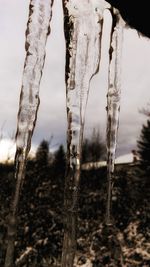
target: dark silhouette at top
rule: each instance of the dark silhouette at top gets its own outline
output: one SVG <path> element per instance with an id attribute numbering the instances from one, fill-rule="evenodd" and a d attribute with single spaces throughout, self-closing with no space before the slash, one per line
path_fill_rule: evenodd
<path id="1" fill-rule="evenodd" d="M 139 33 L 150 38 L 150 34 L 149 15 L 149 7 L 150 5 L 149 1 L 138 1 L 134 2 L 131 0 L 107 0 L 111 5 L 119 10 L 122 17 L 128 25 L 132 28 L 136 29 Z"/>

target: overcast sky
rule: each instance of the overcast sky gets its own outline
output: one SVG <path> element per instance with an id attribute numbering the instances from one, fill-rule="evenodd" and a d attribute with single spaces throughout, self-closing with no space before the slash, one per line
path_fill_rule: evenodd
<path id="1" fill-rule="evenodd" d="M 25 32 L 28 15 L 28 10 L 29 0 L 24 1 L 16 0 L 0 0 L 1 7 L 0 10 L 0 104 L 0 129 L 4 123 L 3 133 L 6 137 L 11 136 L 16 130 L 16 122 L 23 67 L 25 55 L 24 42 L 25 44 Z M 136 145 L 136 141 L 140 132 L 142 124 L 146 121 L 146 117 L 138 113 L 138 109 L 145 107 L 150 100 L 150 41 L 145 38 L 139 37 L 135 30 L 125 30 L 124 35 L 122 70 L 122 91 L 119 135 L 118 150 L 118 154 L 129 153 Z M 64 69 L 65 67 L 65 45 L 63 33 L 63 24 L 61 0 L 55 0 L 53 11 L 53 18 L 51 24 L 51 35 L 49 36 L 46 48 L 47 53 L 42 80 L 40 88 L 40 96 L 41 102 L 39 110 L 37 123 L 33 139 L 33 144 L 38 144 L 43 138 L 48 140 L 52 134 L 54 137 L 53 144 L 57 144 L 65 143 L 66 137 L 66 120 L 65 97 Z M 91 132 L 93 127 L 99 127 L 105 139 L 106 117 L 106 104 L 107 82 L 106 59 L 103 54 L 100 71 L 94 78 L 91 84 L 89 99 L 86 115 L 86 124 L 85 131 L 87 135 Z"/>

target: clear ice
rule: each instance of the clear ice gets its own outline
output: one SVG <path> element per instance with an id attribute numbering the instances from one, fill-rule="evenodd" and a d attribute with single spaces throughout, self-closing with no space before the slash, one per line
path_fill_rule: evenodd
<path id="1" fill-rule="evenodd" d="M 82 144 L 85 115 L 86 106 L 88 98 L 90 82 L 93 75 L 97 73 L 99 67 L 101 47 L 101 39 L 103 20 L 103 13 L 104 9 L 110 6 L 103 0 L 67 0 L 63 1 L 64 13 L 64 27 L 66 42 L 66 93 L 67 115 L 68 124 L 67 135 L 67 168 L 65 180 L 64 207 L 64 235 L 62 259 L 62 267 L 72 267 L 74 260 L 76 248 L 76 235 L 77 221 L 78 201 L 80 174 L 81 160 Z"/>
<path id="2" fill-rule="evenodd" d="M 101 50 L 101 41 L 103 21 L 103 13 L 106 8 L 110 8 L 109 4 L 103 0 L 63 0 L 64 18 L 64 28 L 66 43 L 66 101 L 68 126 L 67 131 L 67 164 L 65 181 L 64 200 L 64 235 L 62 257 L 62 267 L 73 267 L 76 249 L 77 218 L 78 206 L 78 200 L 80 176 L 82 145 L 86 106 L 88 99 L 90 81 L 97 72 L 99 67 Z M 16 185 L 16 189 L 11 207 L 10 222 L 8 226 L 8 245 L 6 254 L 5 267 L 14 267 L 14 243 L 16 235 L 17 215 L 20 193 L 24 179 L 26 163 L 31 144 L 31 140 L 36 122 L 37 114 L 39 103 L 39 89 L 45 57 L 45 48 L 47 37 L 50 31 L 50 24 L 53 0 L 31 0 L 29 17 L 26 34 L 26 56 L 23 74 L 22 89 L 21 89 L 16 138 L 17 149 L 15 159 L 16 173 L 15 171 Z M 120 105 L 120 81 L 122 34 L 122 28 L 120 16 L 115 14 L 117 21 L 115 27 L 113 26 L 111 42 L 109 75 L 109 86 L 107 100 L 107 146 L 108 158 L 107 162 L 108 190 L 107 213 L 106 223 L 109 225 L 111 222 L 110 216 L 112 183 L 114 168 Z"/>
<path id="3" fill-rule="evenodd" d="M 108 184 L 107 199 L 106 222 L 107 226 L 112 224 L 111 217 L 111 202 L 112 196 L 113 180 L 114 170 L 115 158 L 117 142 L 117 136 L 119 121 L 120 106 L 121 88 L 121 63 L 122 53 L 123 31 L 123 23 L 124 23 L 117 10 L 113 10 L 112 18 L 113 18 L 112 30 L 110 48 L 109 54 L 110 58 L 109 67 L 109 78 L 108 76 L 109 85 L 107 97 L 107 174 Z M 116 22 L 116 24 L 113 23 Z"/>
<path id="4" fill-rule="evenodd" d="M 19 201 L 20 193 L 25 173 L 25 169 L 27 157 L 30 149 L 31 144 L 31 140 L 33 133 L 36 121 L 37 114 L 39 103 L 39 89 L 41 77 L 45 59 L 45 48 L 47 37 L 50 32 L 50 22 L 52 14 L 52 8 L 53 0 L 31 0 L 30 3 L 28 25 L 27 23 L 26 38 L 25 48 L 26 50 L 26 56 L 23 73 L 22 87 L 21 89 L 19 109 L 18 116 L 18 121 L 16 137 L 16 144 L 17 146 L 15 160 L 16 173 L 15 171 L 16 185 L 16 189 L 15 193 L 13 197 L 11 208 L 10 220 L 8 228 L 8 244 L 6 256 L 5 261 L 5 267 L 13 267 L 14 243 L 16 235 L 16 227 L 17 213 Z"/>

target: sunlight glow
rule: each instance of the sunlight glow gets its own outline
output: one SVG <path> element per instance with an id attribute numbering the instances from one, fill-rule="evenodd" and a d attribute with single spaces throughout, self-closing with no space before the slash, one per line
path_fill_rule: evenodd
<path id="1" fill-rule="evenodd" d="M 0 162 L 11 162 L 15 159 L 14 158 L 16 147 L 15 142 L 10 139 L 2 139 L 0 142 Z"/>
<path id="2" fill-rule="evenodd" d="M 4 162 L 10 163 L 14 161 L 15 154 L 16 150 L 16 146 L 15 141 L 7 138 L 2 138 L 4 139 L 0 140 L 0 162 L 2 163 L 6 163 Z M 33 146 L 30 151 L 29 156 L 30 158 L 34 157 L 36 152 L 36 148 Z"/>

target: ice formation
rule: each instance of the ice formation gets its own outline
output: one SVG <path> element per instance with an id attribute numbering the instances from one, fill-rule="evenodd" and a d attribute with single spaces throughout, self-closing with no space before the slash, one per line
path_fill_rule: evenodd
<path id="1" fill-rule="evenodd" d="M 66 101 L 68 126 L 67 131 L 67 165 L 65 181 L 64 204 L 64 236 L 62 258 L 62 267 L 72 267 L 74 260 L 76 248 L 77 218 L 80 175 L 83 133 L 85 118 L 85 114 L 89 91 L 90 81 L 97 72 L 99 67 L 101 50 L 101 41 L 103 21 L 103 13 L 106 8 L 110 8 L 109 4 L 103 0 L 63 0 L 64 18 L 64 28 L 66 43 Z M 16 137 L 16 143 L 17 147 L 15 161 L 16 171 L 15 175 L 16 179 L 16 189 L 11 209 L 10 223 L 8 229 L 8 246 L 6 256 L 5 267 L 13 267 L 14 243 L 16 232 L 16 223 L 18 206 L 20 193 L 25 173 L 26 162 L 31 144 L 31 140 L 36 122 L 37 113 L 39 104 L 39 89 L 45 57 L 45 48 L 47 37 L 50 31 L 50 24 L 53 0 L 31 0 L 29 17 L 26 34 L 26 57 L 25 61 L 18 117 L 18 123 Z M 115 24 L 113 23 L 111 48 L 110 53 L 109 82 L 107 113 L 108 118 L 107 127 L 107 137 L 108 165 L 107 170 L 109 183 L 108 184 L 107 219 L 106 222 L 110 225 L 110 210 L 111 202 L 112 180 L 113 176 L 119 115 L 120 103 L 120 75 L 122 32 L 121 20 L 119 15 L 113 13 Z"/>
<path id="2" fill-rule="evenodd" d="M 111 224 L 111 198 L 113 183 L 114 168 L 116 151 L 117 141 L 117 136 L 119 121 L 120 104 L 121 90 L 121 60 L 122 52 L 123 30 L 123 21 L 116 9 L 113 13 L 113 22 L 112 31 L 111 41 L 109 55 L 110 55 L 109 70 L 109 78 L 108 76 L 109 85 L 107 97 L 107 177 L 108 181 L 107 204 L 106 221 L 107 225 Z"/>
<path id="3" fill-rule="evenodd" d="M 15 159 L 15 163 L 16 171 L 15 175 L 16 181 L 16 190 L 12 202 L 11 208 L 10 223 L 8 227 L 8 244 L 5 263 L 5 267 L 13 267 L 14 242 L 16 233 L 16 227 L 17 213 L 20 194 L 21 189 L 25 173 L 25 169 L 27 157 L 30 149 L 31 144 L 31 140 L 35 125 L 39 103 L 39 87 L 43 69 L 45 58 L 45 48 L 47 37 L 50 32 L 50 23 L 52 12 L 52 8 L 53 0 L 31 0 L 30 5 L 29 16 L 26 33 L 26 41 L 25 45 L 26 51 L 26 57 L 25 61 L 23 74 L 22 87 L 20 96 L 20 100 L 18 118 L 18 123 L 16 137 L 16 143 L 17 147 Z"/>
<path id="4" fill-rule="evenodd" d="M 62 260 L 62 267 L 72 267 L 75 254 L 76 244 L 77 211 L 80 175 L 82 143 L 86 106 L 88 98 L 90 82 L 91 78 L 98 70 L 100 60 L 102 27 L 103 23 L 103 12 L 105 8 L 110 6 L 105 1 L 89 0 L 71 0 L 67 1 L 63 1 L 64 13 L 64 26 L 66 42 L 66 91 L 67 113 L 68 124 L 67 137 L 67 166 L 65 186 L 64 215 L 65 222 L 64 223 L 64 238 Z"/>

